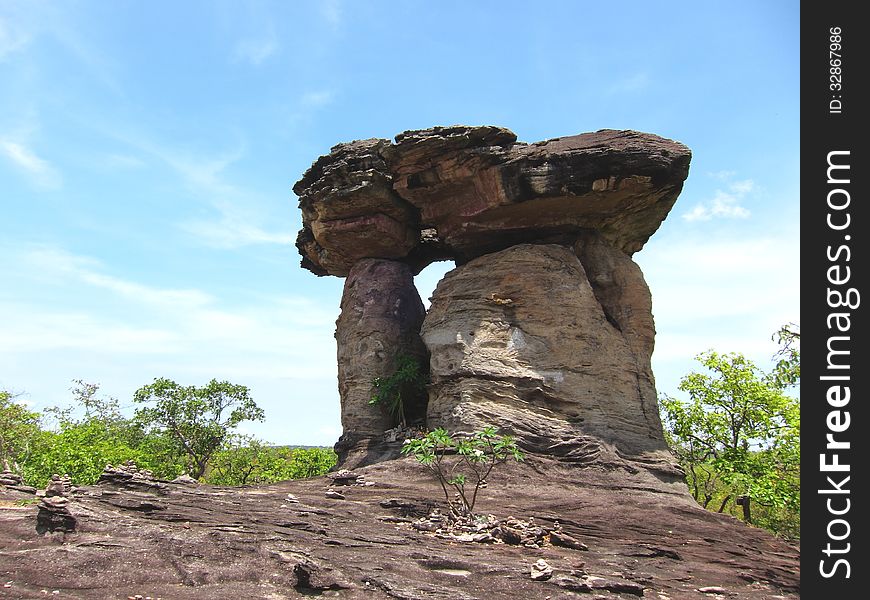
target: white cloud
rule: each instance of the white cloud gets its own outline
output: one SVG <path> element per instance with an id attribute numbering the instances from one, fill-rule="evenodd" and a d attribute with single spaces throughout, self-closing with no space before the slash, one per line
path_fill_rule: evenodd
<path id="1" fill-rule="evenodd" d="M 102 266 L 99 262 L 87 257 L 80 257 L 59 249 L 48 247 L 42 247 L 25 252 L 20 258 L 23 263 L 39 271 L 42 276 L 65 276 L 73 280 L 112 292 L 131 301 L 162 307 L 173 308 L 198 309 L 214 301 L 211 296 L 195 289 L 162 289 L 128 281 L 101 273 L 97 270 Z"/>
<path id="2" fill-rule="evenodd" d="M 260 223 L 268 219 L 256 210 L 252 192 L 239 187 L 226 179 L 225 170 L 246 155 L 247 147 L 242 141 L 229 150 L 209 156 L 206 152 L 195 157 L 189 153 L 139 137 L 114 133 L 116 137 L 141 151 L 157 158 L 177 173 L 191 190 L 202 197 L 216 211 L 212 218 L 183 221 L 177 224 L 180 229 L 194 235 L 205 245 L 216 248 L 229 249 L 256 244 L 292 244 L 295 240 L 295 232 L 265 229 Z"/>
<path id="3" fill-rule="evenodd" d="M 53 247 L 20 248 L 0 245 L 0 268 L 8 285 L 0 291 L 0 384 L 6 387 L 24 388 L 39 408 L 68 402 L 69 380 L 79 378 L 103 384 L 103 391 L 118 398 L 130 398 L 134 390 L 158 375 L 188 384 L 201 384 L 214 377 L 247 385 L 269 416 L 270 424 L 250 424 L 250 429 L 275 442 L 332 444 L 337 436 L 338 402 L 333 332 L 338 302 L 326 304 L 297 295 L 271 295 L 248 291 L 231 299 L 200 289 L 154 285 L 113 273 L 101 261 Z"/>
<path id="4" fill-rule="evenodd" d="M 299 102 L 302 107 L 307 108 L 320 108 L 332 102 L 334 98 L 334 92 L 327 90 L 320 90 L 316 91 L 311 91 L 306 93 L 301 97 Z"/>
<path id="5" fill-rule="evenodd" d="M 723 218 L 744 219 L 750 216 L 751 212 L 745 207 L 741 203 L 746 196 L 755 189 L 755 183 L 748 179 L 729 183 L 727 190 L 716 189 L 713 196 L 710 200 L 696 204 L 690 211 L 683 213 L 682 218 L 687 221 L 707 221 L 717 218 Z"/>
<path id="6" fill-rule="evenodd" d="M 257 67 L 276 53 L 279 49 L 279 44 L 274 31 L 270 31 L 265 37 L 243 39 L 237 42 L 234 47 L 233 54 L 233 60 L 236 62 L 246 62 Z"/>
<path id="7" fill-rule="evenodd" d="M 136 169 L 144 167 L 147 164 L 142 160 L 134 156 L 118 154 L 111 154 L 104 157 L 103 162 L 104 166 L 117 169 Z"/>
<path id="8" fill-rule="evenodd" d="M 342 24 L 344 10 L 340 0 L 323 0 L 318 4 L 322 18 L 333 28 L 337 28 Z"/>
<path id="9" fill-rule="evenodd" d="M 267 231 L 256 225 L 236 220 L 229 215 L 223 214 L 220 219 L 208 221 L 193 221 L 182 223 L 178 226 L 183 230 L 195 235 L 207 245 L 215 248 L 232 249 L 250 245 L 263 244 L 273 244 L 286 245 L 295 243 L 296 237 L 295 232 L 274 232 Z"/>
<path id="10" fill-rule="evenodd" d="M 24 49 L 29 43 L 31 39 L 30 33 L 21 28 L 11 19 L 0 14 L 0 61 L 4 60 L 8 57 Z"/>
<path id="11" fill-rule="evenodd" d="M 721 180 L 728 180 L 732 179 L 736 175 L 736 171 L 726 170 L 721 170 L 719 171 L 711 172 L 707 172 L 707 175 L 710 177 Z"/>
<path id="12" fill-rule="evenodd" d="M 650 85 L 651 78 L 648 72 L 638 72 L 617 80 L 607 88 L 609 94 L 633 93 L 645 90 Z"/>
<path id="13" fill-rule="evenodd" d="M 675 392 L 679 378 L 697 367 L 692 358 L 698 353 L 711 348 L 724 352 L 741 352 L 764 366 L 776 348 L 769 338 L 782 324 L 799 321 L 800 303 L 799 235 L 783 235 L 751 238 L 709 239 L 685 237 L 675 241 L 655 237 L 633 258 L 641 267 L 652 292 L 653 310 L 657 334 L 653 365 L 660 391 Z"/>
<path id="14" fill-rule="evenodd" d="M 56 189 L 62 186 L 62 179 L 60 173 L 46 161 L 38 156 L 29 148 L 23 144 L 7 139 L 0 139 L 0 153 L 19 169 L 25 173 L 37 186 L 49 189 Z"/>

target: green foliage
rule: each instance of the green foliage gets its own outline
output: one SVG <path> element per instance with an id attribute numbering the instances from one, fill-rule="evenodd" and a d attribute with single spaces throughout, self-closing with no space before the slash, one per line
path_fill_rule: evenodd
<path id="1" fill-rule="evenodd" d="M 205 473 L 209 460 L 221 447 L 233 428 L 245 420 L 264 421 L 264 413 L 249 396 L 247 387 L 213 379 L 205 387 L 183 386 L 164 378 L 159 378 L 135 392 L 133 400 L 138 403 L 154 402 L 154 406 L 144 407 L 136 411 L 135 419 L 149 432 L 157 431 L 168 434 L 179 444 L 186 457 L 186 467 L 191 476 L 198 479 Z"/>
<path id="2" fill-rule="evenodd" d="M 34 443 L 40 431 L 39 424 L 39 414 L 28 410 L 24 405 L 15 402 L 13 395 L 9 391 L 0 390 L 0 466 L 21 474 L 21 465 L 27 461 L 32 452 Z"/>
<path id="3" fill-rule="evenodd" d="M 72 389 L 74 405 L 64 409 L 52 408 L 45 411 L 57 421 L 57 430 L 40 430 L 34 441 L 34 451 L 24 466 L 22 475 L 27 482 L 38 487 L 46 485 L 52 474 L 68 474 L 76 485 L 88 485 L 95 482 L 107 464 L 121 464 L 132 459 L 139 467 L 152 470 L 157 477 L 173 478 L 180 474 L 183 467 L 173 440 L 157 432 L 148 435 L 136 421 L 122 417 L 117 399 L 98 396 L 99 385 L 76 380 Z M 77 419 L 72 416 L 78 407 L 84 410 L 84 418 Z"/>
<path id="4" fill-rule="evenodd" d="M 393 374 L 387 377 L 379 377 L 374 379 L 372 383 L 375 390 L 368 404 L 379 404 L 385 407 L 396 425 L 405 426 L 407 418 L 406 411 L 406 401 L 422 396 L 425 392 L 428 381 L 428 377 L 418 358 L 401 353 L 396 356 L 396 368 Z"/>
<path id="5" fill-rule="evenodd" d="M 279 481 L 323 475 L 337 463 L 337 455 L 329 448 L 293 448 L 284 446 L 278 447 L 270 446 L 250 436 L 233 436 L 212 457 L 204 481 L 209 484 L 231 486 L 273 483 Z"/>
<path id="6" fill-rule="evenodd" d="M 74 484 L 87 485 L 95 483 L 107 464 L 117 465 L 132 459 L 139 467 L 150 469 L 159 477 L 174 477 L 179 474 L 180 466 L 172 461 L 161 460 L 144 444 L 135 444 L 123 428 L 107 428 L 105 423 L 95 417 L 78 422 L 66 421 L 58 432 L 41 431 L 33 455 L 24 465 L 23 476 L 28 483 L 37 487 L 46 486 L 52 474 L 69 474 Z"/>
<path id="7" fill-rule="evenodd" d="M 800 329 L 798 325 L 788 324 L 780 328 L 771 338 L 781 346 L 775 356 L 778 360 L 771 375 L 777 385 L 783 388 L 799 384 L 800 378 L 800 353 L 799 349 L 800 337 Z"/>
<path id="8" fill-rule="evenodd" d="M 53 474 L 68 474 L 75 485 L 94 484 L 107 464 L 119 465 L 131 460 L 140 468 L 151 470 L 157 478 L 173 479 L 186 470 L 196 476 L 199 464 L 206 464 L 200 477 L 204 482 L 219 485 L 257 484 L 322 475 L 336 464 L 337 456 L 331 449 L 278 447 L 270 446 L 252 437 L 233 434 L 231 430 L 241 421 L 250 418 L 263 419 L 263 412 L 248 398 L 246 387 L 212 381 L 205 388 L 183 388 L 165 379 L 137 391 L 138 402 L 155 401 L 155 406 L 141 408 L 133 419 L 124 417 L 116 399 L 99 395 L 99 385 L 76 380 L 72 388 L 73 403 L 70 407 L 45 409 L 42 414 L 29 411 L 8 392 L 0 390 L 0 459 L 18 472 L 29 485 L 44 487 Z M 191 456 L 184 442 L 198 453 Z M 218 443 L 213 451 L 210 443 Z"/>
<path id="9" fill-rule="evenodd" d="M 455 517 L 465 517 L 472 516 L 479 489 L 496 465 L 506 462 L 510 457 L 520 462 L 524 458 L 512 437 L 497 435 L 496 430 L 490 426 L 467 437 L 454 437 L 442 428 L 435 429 L 421 437 L 405 441 L 401 451 L 407 455 L 412 455 L 433 474 L 440 484 L 451 513 Z M 451 501 L 450 488 L 458 495 L 458 501 Z M 473 483 L 473 491 L 469 492 L 466 487 Z M 452 455 L 452 459 L 447 459 L 448 455 Z"/>
<path id="10" fill-rule="evenodd" d="M 664 395 L 660 403 L 663 420 L 670 445 L 687 473 L 687 481 L 696 500 L 704 507 L 724 512 L 738 496 L 748 496 L 752 506 L 757 507 L 755 523 L 787 535 L 797 534 L 790 524 L 799 522 L 800 494 L 799 476 L 800 454 L 800 418 L 799 401 L 785 394 L 786 387 L 799 382 L 799 351 L 794 345 L 800 334 L 790 337 L 792 346 L 780 351 L 781 360 L 770 373 L 765 373 L 739 353 L 721 354 L 710 350 L 696 357 L 707 371 L 690 373 L 681 380 L 679 389 L 690 396 L 687 402 Z"/>

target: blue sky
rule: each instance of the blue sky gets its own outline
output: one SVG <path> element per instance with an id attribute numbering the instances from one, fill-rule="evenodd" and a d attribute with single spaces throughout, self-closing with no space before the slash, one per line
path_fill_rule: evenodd
<path id="1" fill-rule="evenodd" d="M 73 378 L 96 383 L 128 407 L 134 390 L 160 376 L 199 386 L 213 377 L 247 385 L 268 419 L 243 429 L 275 443 L 333 444 L 340 432 L 333 332 L 343 281 L 302 271 L 293 242 L 301 220 L 291 186 L 317 157 L 342 140 L 393 136 L 403 130 L 453 124 L 493 124 L 508 127 L 528 142 L 606 128 L 643 130 L 681 141 L 694 151 L 689 178 L 672 213 L 636 259 L 652 290 L 658 337 L 653 362 L 659 391 L 676 395 L 679 378 L 693 368 L 692 356 L 708 348 L 745 353 L 766 366 L 775 348 L 769 337 L 780 325 L 799 320 L 799 4 L 795 2 L 520 2 L 328 1 L 316 2 L 48 2 L 0 0 L 0 384 L 36 409 L 68 403 Z M 425 270 L 417 279 L 424 299 L 449 266 L 443 263 Z"/>

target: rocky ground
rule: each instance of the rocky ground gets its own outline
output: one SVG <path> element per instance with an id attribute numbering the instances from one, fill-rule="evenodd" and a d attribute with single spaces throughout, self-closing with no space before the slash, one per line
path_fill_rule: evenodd
<path id="1" fill-rule="evenodd" d="M 548 460 L 531 458 L 522 464 L 505 465 L 481 492 L 477 512 L 495 517 L 467 531 L 438 531 L 438 518 L 427 518 L 441 491 L 424 470 L 410 459 L 393 460 L 356 470 L 357 478 L 320 477 L 259 487 L 226 488 L 157 481 L 116 469 L 98 485 L 65 491 L 62 485 L 53 486 L 60 494 L 40 500 L 24 491 L 0 488 L 0 598 L 159 598 L 168 599 L 233 598 L 272 599 L 304 597 L 427 599 L 520 598 L 784 599 L 798 597 L 800 550 L 737 520 L 703 511 L 675 486 L 649 485 L 649 475 L 565 466 Z"/>

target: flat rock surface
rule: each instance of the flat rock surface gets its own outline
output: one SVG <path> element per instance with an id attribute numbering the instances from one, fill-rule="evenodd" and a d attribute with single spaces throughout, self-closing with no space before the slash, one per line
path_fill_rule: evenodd
<path id="1" fill-rule="evenodd" d="M 120 487 L 111 483 L 74 490 L 67 505 L 77 522 L 75 532 L 36 534 L 37 505 L 17 506 L 14 499 L 34 497 L 0 488 L 0 598 L 150 598 L 176 599 L 229 598 L 274 599 L 316 596 L 345 598 L 450 599 L 550 598 L 759 599 L 798 598 L 799 550 L 758 529 L 749 527 L 732 518 L 703 511 L 678 491 L 652 490 L 630 474 L 598 468 L 566 467 L 549 460 L 530 458 L 526 463 L 507 465 L 491 477 L 478 502 L 477 512 L 529 520 L 547 527 L 558 521 L 564 534 L 586 546 L 588 550 L 544 544 L 541 548 L 454 540 L 410 527 L 410 521 L 427 513 L 441 491 L 425 470 L 410 459 L 389 461 L 356 470 L 368 484 L 341 486 L 342 499 L 325 497 L 333 481 L 323 476 L 260 487 L 224 488 L 175 483 Z"/>

